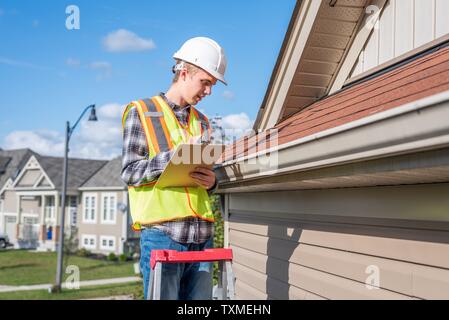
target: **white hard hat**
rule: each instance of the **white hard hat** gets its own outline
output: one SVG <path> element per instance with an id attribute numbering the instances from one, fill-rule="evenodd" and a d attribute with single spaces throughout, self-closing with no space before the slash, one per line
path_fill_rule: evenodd
<path id="1" fill-rule="evenodd" d="M 210 38 L 202 37 L 198 37 L 187 40 L 182 46 L 174 55 L 173 58 L 178 59 L 199 67 L 207 72 L 220 81 L 227 85 L 224 76 L 227 65 L 227 60 L 223 48 L 216 42 Z"/>

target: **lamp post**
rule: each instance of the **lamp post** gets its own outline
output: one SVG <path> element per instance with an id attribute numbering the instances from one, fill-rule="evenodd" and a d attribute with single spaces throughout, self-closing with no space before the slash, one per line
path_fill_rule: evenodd
<path id="1" fill-rule="evenodd" d="M 95 109 L 95 105 L 91 105 L 85 108 L 85 109 L 74 125 L 70 128 L 70 124 L 67 120 L 66 126 L 65 147 L 65 152 L 63 166 L 63 177 L 62 184 L 63 188 L 62 190 L 61 209 L 60 228 L 58 236 L 58 249 L 57 262 L 56 283 L 53 287 L 51 291 L 54 292 L 61 292 L 62 274 L 63 260 L 64 238 L 65 211 L 66 197 L 67 187 L 68 165 L 68 160 L 69 144 L 70 138 L 74 130 L 86 112 L 91 108 L 91 113 L 88 121 L 97 121 Z"/>

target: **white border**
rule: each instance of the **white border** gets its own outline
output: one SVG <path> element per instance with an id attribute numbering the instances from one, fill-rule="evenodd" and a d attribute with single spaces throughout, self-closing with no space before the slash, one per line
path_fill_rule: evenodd
<path id="1" fill-rule="evenodd" d="M 97 247 L 97 235 L 87 234 L 82 234 L 81 237 L 81 245 L 80 247 L 87 249 L 91 249 L 95 250 Z M 84 244 L 84 240 L 87 239 L 88 239 L 89 244 L 87 245 Z M 94 239 L 94 245 L 90 245 L 90 240 L 93 239 Z"/>
<path id="2" fill-rule="evenodd" d="M 98 197 L 97 193 L 83 193 L 82 202 L 82 223 L 89 224 L 95 224 L 97 223 L 98 211 Z M 87 197 L 93 197 L 95 198 L 94 215 L 94 219 L 86 219 L 85 216 L 85 209 L 86 211 L 85 201 Z M 89 215 L 87 216 L 90 216 L 90 212 L 89 210 Z"/>
<path id="3" fill-rule="evenodd" d="M 102 251 L 103 250 L 114 252 L 116 251 L 117 241 L 116 237 L 114 236 L 100 236 L 100 240 L 99 247 Z M 111 247 L 108 245 L 110 240 L 113 240 L 113 246 Z M 107 241 L 107 245 L 105 246 L 103 246 L 103 240 L 105 240 Z"/>
<path id="4" fill-rule="evenodd" d="M 100 217 L 101 223 L 102 224 L 106 224 L 115 225 L 117 220 L 117 208 L 118 198 L 117 193 L 111 192 L 104 192 L 106 193 L 101 193 L 101 203 L 100 208 L 101 208 L 100 212 L 101 218 Z M 104 219 L 104 200 L 106 197 L 111 198 L 109 197 L 114 197 L 115 201 L 114 206 L 114 219 L 110 220 L 108 219 Z M 108 217 L 109 216 L 109 212 L 108 211 L 107 216 Z"/>

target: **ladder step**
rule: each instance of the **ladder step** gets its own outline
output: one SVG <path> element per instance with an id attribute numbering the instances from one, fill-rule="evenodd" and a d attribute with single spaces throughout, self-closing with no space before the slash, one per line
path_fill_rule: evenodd
<path id="1" fill-rule="evenodd" d="M 232 261 L 233 259 L 232 249 L 221 248 L 219 249 L 207 249 L 203 251 L 189 251 L 179 252 L 175 250 L 153 250 L 151 253 L 151 267 L 154 271 L 155 266 L 157 262 L 168 263 L 189 263 L 200 262 L 227 261 Z"/>

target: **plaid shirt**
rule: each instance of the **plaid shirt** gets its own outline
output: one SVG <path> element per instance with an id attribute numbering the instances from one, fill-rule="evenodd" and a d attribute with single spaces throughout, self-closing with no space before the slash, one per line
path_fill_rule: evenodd
<path id="1" fill-rule="evenodd" d="M 131 186 L 137 186 L 157 180 L 160 175 L 169 161 L 174 151 L 161 152 L 148 161 L 149 152 L 144 131 L 141 124 L 136 108 L 131 108 L 126 119 L 123 136 L 123 146 L 122 169 L 121 176 L 125 183 Z M 153 225 L 152 226 L 164 231 L 172 240 L 182 243 L 202 243 L 208 240 L 214 234 L 214 224 L 195 217 L 190 217 Z M 188 117 L 190 110 L 190 105 L 183 108 L 173 103 L 166 98 L 164 93 L 159 94 L 169 105 L 173 110 L 179 122 L 184 125 L 187 125 Z M 210 190 L 210 194 L 218 187 L 216 186 Z"/>

